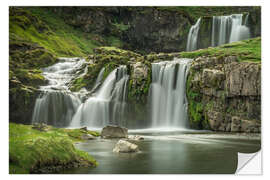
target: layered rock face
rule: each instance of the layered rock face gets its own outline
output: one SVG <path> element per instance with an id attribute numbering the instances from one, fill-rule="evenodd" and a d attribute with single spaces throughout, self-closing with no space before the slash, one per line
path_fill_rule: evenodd
<path id="1" fill-rule="evenodd" d="M 198 17 L 194 18 L 191 11 L 169 7 L 168 8 L 162 7 L 60 7 L 50 7 L 47 9 L 52 9 L 54 13 L 58 13 L 66 23 L 78 28 L 87 33 L 91 34 L 94 40 L 98 41 L 102 45 L 108 45 L 106 41 L 109 40 L 105 37 L 113 37 L 122 41 L 122 48 L 144 53 L 157 52 L 177 52 L 186 50 L 186 46 L 189 29 L 196 21 Z M 246 7 L 230 7 L 230 10 L 224 11 L 220 10 L 219 15 L 238 13 L 249 12 L 250 16 L 248 25 L 249 24 L 251 28 L 251 37 L 255 37 L 260 36 L 260 8 Z M 203 13 L 202 21 L 199 34 L 199 48 L 205 48 L 211 45 L 212 16 L 216 15 L 216 13 L 207 14 Z"/>
<path id="2" fill-rule="evenodd" d="M 189 114 L 191 127 L 201 129 L 211 129 L 216 131 L 239 132 L 260 132 L 261 116 L 261 63 L 245 62 L 238 62 L 236 57 L 232 56 L 228 57 L 219 57 L 221 58 L 213 57 L 200 57 L 194 60 L 191 66 L 188 78 L 187 87 L 187 95 L 189 103 Z"/>

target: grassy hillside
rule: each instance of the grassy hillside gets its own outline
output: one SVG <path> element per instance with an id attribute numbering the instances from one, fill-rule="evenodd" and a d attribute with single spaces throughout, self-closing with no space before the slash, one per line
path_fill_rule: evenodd
<path id="1" fill-rule="evenodd" d="M 79 137 L 84 134 L 91 134 L 97 137 L 98 133 L 90 131 L 86 131 L 78 129 L 65 129 L 49 127 L 49 131 L 40 131 L 32 128 L 32 126 L 9 123 L 9 172 L 12 174 L 30 173 L 34 171 L 39 168 L 59 166 L 63 167 L 68 166 L 73 164 L 71 163 L 81 163 L 81 165 L 90 166 L 96 166 L 97 162 L 87 153 L 76 149 L 73 145 L 74 142 L 82 140 Z"/>
<path id="2" fill-rule="evenodd" d="M 58 16 L 45 8 L 39 7 L 34 7 L 30 8 L 10 8 L 9 30 L 10 36 L 10 41 L 15 41 L 19 39 L 26 42 L 36 43 L 40 46 L 43 47 L 55 55 L 60 56 L 83 56 L 92 52 L 93 48 L 97 47 L 100 44 L 92 38 L 90 34 L 83 33 L 83 32 L 67 24 Z"/>
<path id="3" fill-rule="evenodd" d="M 190 58 L 195 58 L 201 56 L 207 56 L 211 57 L 214 56 L 218 57 L 223 56 L 237 56 L 239 61 L 260 62 L 261 60 L 261 37 L 257 37 L 259 38 L 256 38 L 240 41 L 227 44 L 217 47 L 211 47 L 190 52 L 181 52 L 180 55 L 181 57 Z"/>

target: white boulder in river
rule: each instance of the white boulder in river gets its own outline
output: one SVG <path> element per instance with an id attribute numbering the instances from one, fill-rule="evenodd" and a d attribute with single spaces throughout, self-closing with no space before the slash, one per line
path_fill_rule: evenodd
<path id="1" fill-rule="evenodd" d="M 115 149 L 114 147 L 113 152 L 121 153 L 125 153 L 138 152 L 139 150 L 137 145 L 124 140 L 119 140 L 115 146 Z"/>
<path id="2" fill-rule="evenodd" d="M 107 126 L 102 129 L 101 136 L 103 138 L 127 138 L 128 136 L 128 129 L 123 127 L 117 126 L 107 125 L 109 126 Z"/>

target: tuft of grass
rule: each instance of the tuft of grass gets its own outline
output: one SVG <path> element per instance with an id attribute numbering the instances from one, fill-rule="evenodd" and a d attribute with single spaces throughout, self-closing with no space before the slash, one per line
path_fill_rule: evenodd
<path id="1" fill-rule="evenodd" d="M 96 132 L 79 130 L 80 129 L 68 129 L 56 128 L 50 127 L 50 130 L 46 132 L 39 131 L 31 128 L 33 126 L 11 123 L 9 125 L 9 172 L 12 174 L 21 174 L 30 173 L 40 168 L 49 166 L 60 165 L 64 166 L 71 163 L 82 163 L 88 166 L 96 166 L 97 162 L 87 153 L 79 150 L 74 147 L 73 143 L 80 140 L 79 137 L 84 133 L 92 134 L 96 136 L 100 135 Z M 74 134 L 78 135 L 75 138 Z"/>

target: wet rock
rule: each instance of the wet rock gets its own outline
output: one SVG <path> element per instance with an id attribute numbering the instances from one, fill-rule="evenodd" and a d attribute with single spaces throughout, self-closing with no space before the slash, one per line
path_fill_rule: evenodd
<path id="1" fill-rule="evenodd" d="M 101 136 L 103 138 L 127 138 L 128 136 L 128 129 L 123 127 L 117 126 L 109 125 L 107 126 L 102 129 Z"/>
<path id="2" fill-rule="evenodd" d="M 33 124 L 32 130 L 33 129 L 35 129 L 41 131 L 45 131 L 45 132 L 49 130 L 49 126 L 45 125 L 47 124 L 41 123 L 37 123 Z"/>
<path id="3" fill-rule="evenodd" d="M 234 132 L 248 132 L 257 133 L 261 132 L 261 130 L 259 122 L 255 120 L 246 120 L 239 118 L 241 117 L 234 116 L 233 118 L 232 116 L 231 131 Z"/>
<path id="4" fill-rule="evenodd" d="M 146 79 L 147 77 L 148 71 L 148 67 L 144 64 L 142 62 L 138 62 L 132 65 L 133 69 L 133 75 L 132 75 L 135 80 L 140 79 Z"/>
<path id="5" fill-rule="evenodd" d="M 82 140 L 93 140 L 97 138 L 92 135 L 88 134 L 83 134 L 81 137 Z"/>
<path id="6" fill-rule="evenodd" d="M 145 139 L 141 136 L 137 135 L 130 135 L 129 134 L 128 139 L 138 141 L 140 140 L 144 140 Z"/>
<path id="7" fill-rule="evenodd" d="M 139 150 L 137 145 L 124 140 L 119 140 L 115 146 L 115 149 L 114 147 L 113 152 L 122 153 L 127 153 L 138 152 Z"/>

